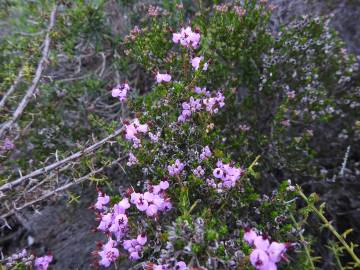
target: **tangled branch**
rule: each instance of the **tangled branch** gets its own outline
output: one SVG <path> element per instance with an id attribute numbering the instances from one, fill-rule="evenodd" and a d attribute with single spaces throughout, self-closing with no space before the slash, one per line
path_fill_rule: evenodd
<path id="1" fill-rule="evenodd" d="M 12 116 L 11 119 L 4 123 L 0 128 L 0 139 L 6 130 L 10 129 L 17 120 L 21 115 L 29 102 L 32 96 L 33 96 L 43 72 L 44 68 L 46 62 L 48 57 L 51 40 L 50 34 L 55 24 L 56 13 L 57 9 L 57 5 L 55 5 L 51 13 L 50 22 L 44 42 L 44 47 L 42 52 L 42 56 L 40 60 L 33 80 L 31 85 L 28 89 L 26 93 L 15 111 Z"/>
<path id="2" fill-rule="evenodd" d="M 89 173 L 85 175 L 59 187 L 53 190 L 50 190 L 41 196 L 22 205 L 18 207 L 14 205 L 12 209 L 8 212 L 2 215 L 0 219 L 4 219 L 10 216 L 23 209 L 33 205 L 50 197 L 56 194 L 64 191 L 89 179 L 93 176 L 102 172 L 103 172 L 106 167 L 107 166 L 103 166 L 103 167 L 93 170 Z M 111 165 L 115 164 L 125 159 L 127 157 L 125 156 L 117 159 L 112 162 Z"/>
<path id="3" fill-rule="evenodd" d="M 36 170 L 11 182 L 9 182 L 1 186 L 0 189 L 1 192 L 8 190 L 10 190 L 29 179 L 48 172 L 55 169 L 60 167 L 69 162 L 77 159 L 94 151 L 107 142 L 117 136 L 123 131 L 123 127 L 121 127 L 105 138 L 98 142 L 80 151 L 73 154 L 66 158 L 49 165 L 42 168 Z"/>

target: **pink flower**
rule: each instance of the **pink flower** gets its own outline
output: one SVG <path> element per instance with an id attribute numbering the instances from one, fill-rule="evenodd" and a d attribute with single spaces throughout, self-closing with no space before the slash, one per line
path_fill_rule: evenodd
<path id="1" fill-rule="evenodd" d="M 146 211 L 149 205 L 148 206 L 148 202 L 143 196 L 143 194 L 140 194 L 138 198 L 135 202 L 135 204 L 138 210 L 141 211 Z"/>
<path id="2" fill-rule="evenodd" d="M 139 147 L 140 145 L 140 139 L 138 138 L 139 134 L 140 133 L 144 133 L 148 132 L 148 125 L 146 124 L 141 124 L 139 120 L 136 117 L 131 124 L 125 124 L 125 138 L 130 141 L 132 141 L 135 148 Z"/>
<path id="3" fill-rule="evenodd" d="M 257 234 L 254 230 L 250 229 L 249 229 L 245 231 L 243 239 L 245 240 L 243 241 L 245 241 L 251 245 L 253 244 L 255 239 L 256 239 L 257 235 Z"/>
<path id="4" fill-rule="evenodd" d="M 224 174 L 222 169 L 220 168 L 216 168 L 215 170 L 214 168 L 213 174 L 215 177 L 221 179 L 223 177 L 223 173 Z"/>
<path id="5" fill-rule="evenodd" d="M 186 262 L 180 261 L 178 262 L 177 262 L 174 268 L 174 270 L 187 270 L 187 267 L 185 263 Z"/>
<path id="6" fill-rule="evenodd" d="M 99 264 L 105 267 L 109 267 L 112 262 L 116 261 L 116 260 L 119 256 L 119 251 L 116 247 L 115 249 L 116 242 L 114 240 L 110 239 L 109 239 L 107 243 L 102 247 L 102 251 L 101 251 L 98 253 L 101 257 L 101 261 L 100 259 Z"/>
<path id="7" fill-rule="evenodd" d="M 217 113 L 220 107 L 221 109 L 225 104 L 224 100 L 226 99 L 220 91 L 218 91 L 215 97 L 209 97 L 203 100 L 204 105 L 206 106 L 206 110 L 211 113 Z"/>
<path id="8" fill-rule="evenodd" d="M 257 269 L 265 270 L 267 268 L 265 268 L 269 261 L 269 258 L 267 254 L 264 250 L 260 249 L 254 249 L 250 255 L 250 261 L 253 266 Z"/>
<path id="9" fill-rule="evenodd" d="M 132 240 L 124 240 L 123 243 L 123 247 L 125 250 L 129 250 L 132 246 Z"/>
<path id="10" fill-rule="evenodd" d="M 205 87 L 204 88 L 198 87 L 197 86 L 194 88 L 194 92 L 198 94 L 206 94 L 207 91 Z"/>
<path id="11" fill-rule="evenodd" d="M 250 127 L 249 126 L 245 124 L 240 124 L 242 125 L 239 125 L 240 130 L 245 131 L 251 130 L 250 129 Z"/>
<path id="12" fill-rule="evenodd" d="M 148 9 L 148 15 L 152 17 L 156 17 L 160 15 L 161 11 L 161 9 L 157 6 L 150 5 Z"/>
<path id="13" fill-rule="evenodd" d="M 179 42 L 182 37 L 181 33 L 173 33 L 173 35 L 172 39 L 174 43 L 179 43 Z"/>
<path id="14" fill-rule="evenodd" d="M 277 270 L 277 267 L 275 263 L 271 261 L 269 261 L 265 266 L 260 269 L 263 270 Z"/>
<path id="15" fill-rule="evenodd" d="M 34 264 L 36 270 L 47 270 L 49 266 L 49 265 L 52 261 L 53 260 L 53 256 L 51 255 L 44 255 L 46 256 L 36 258 Z"/>
<path id="16" fill-rule="evenodd" d="M 159 186 L 161 190 L 165 190 L 169 188 L 169 182 L 167 181 L 160 181 Z"/>
<path id="17" fill-rule="evenodd" d="M 139 253 L 140 252 L 142 251 L 142 246 L 147 242 L 147 238 L 145 234 L 139 234 L 136 239 L 127 240 L 123 241 L 123 248 L 129 252 L 129 259 L 132 260 L 137 260 L 140 258 Z"/>
<path id="18" fill-rule="evenodd" d="M 140 257 L 137 251 L 134 251 L 130 253 L 129 258 L 131 260 L 136 260 L 140 259 Z"/>
<path id="19" fill-rule="evenodd" d="M 156 77 L 157 83 L 166 82 L 170 82 L 172 77 L 170 76 L 172 75 L 167 74 L 163 74 L 157 73 Z"/>
<path id="20" fill-rule="evenodd" d="M 128 198 L 125 198 L 121 200 L 118 204 L 118 206 L 123 207 L 121 208 L 126 209 L 130 208 L 130 204 Z"/>
<path id="21" fill-rule="evenodd" d="M 204 59 L 204 57 L 202 56 L 198 57 L 195 57 L 190 60 L 190 62 L 192 66 L 195 70 L 198 70 L 200 66 L 200 64 Z M 203 66 L 202 70 L 205 71 L 209 68 L 208 67 L 209 64 L 207 62 L 203 64 Z"/>
<path id="22" fill-rule="evenodd" d="M 126 83 L 118 85 L 116 87 L 112 89 L 112 96 L 114 97 L 118 97 L 121 102 L 122 102 L 126 101 L 127 93 L 130 89 L 129 85 Z"/>
<path id="23" fill-rule="evenodd" d="M 130 168 L 132 166 L 138 164 L 138 160 L 135 155 L 131 152 L 129 154 L 129 158 L 127 164 Z"/>
<path id="24" fill-rule="evenodd" d="M 284 126 L 288 127 L 292 124 L 290 124 L 290 120 L 286 119 L 286 120 L 281 121 L 281 124 Z"/>
<path id="25" fill-rule="evenodd" d="M 155 134 L 154 134 L 150 132 L 148 134 L 150 138 L 151 141 L 155 143 L 158 142 L 160 136 L 160 132 L 158 132 Z"/>
<path id="26" fill-rule="evenodd" d="M 131 192 L 130 198 L 130 202 L 133 204 L 137 203 L 136 202 L 139 198 L 141 194 L 139 193 L 133 192 L 132 194 Z"/>
<path id="27" fill-rule="evenodd" d="M 216 187 L 220 193 L 221 193 L 223 188 L 228 189 L 234 187 L 235 187 L 236 183 L 240 178 L 244 171 L 240 168 L 233 167 L 232 165 L 228 164 L 223 164 L 220 160 L 217 162 L 217 166 L 218 167 L 213 170 L 213 176 L 218 179 L 223 181 L 221 182 L 216 184 L 214 180 L 212 180 L 208 181 L 208 185 L 212 187 Z"/>
<path id="28" fill-rule="evenodd" d="M 108 204 L 110 200 L 110 197 L 105 194 L 101 193 L 103 192 L 98 192 L 98 196 L 97 201 L 95 204 L 95 208 L 99 210 L 103 210 L 104 205 Z"/>
<path id="29" fill-rule="evenodd" d="M 270 246 L 267 251 L 269 255 L 270 260 L 275 263 L 279 262 L 281 259 L 282 254 L 286 251 L 286 244 L 283 243 L 279 243 L 274 241 L 274 242 L 271 243 Z"/>
<path id="30" fill-rule="evenodd" d="M 234 10 L 236 14 L 240 17 L 242 17 L 246 14 L 246 10 L 244 9 L 240 6 L 234 6 Z"/>
<path id="31" fill-rule="evenodd" d="M 254 240 L 254 244 L 257 249 L 260 249 L 265 251 L 269 248 L 270 244 L 269 239 L 267 237 L 263 236 L 257 236 Z"/>
<path id="32" fill-rule="evenodd" d="M 173 165 L 169 165 L 168 167 L 168 171 L 171 177 L 172 176 L 179 175 L 184 168 L 184 164 L 179 161 L 181 160 L 176 159 L 175 163 Z"/>
<path id="33" fill-rule="evenodd" d="M 205 146 L 200 155 L 200 159 L 201 161 L 211 157 L 212 155 L 211 151 L 209 147 L 210 146 Z"/>
<path id="34" fill-rule="evenodd" d="M 192 31 L 190 27 L 186 27 L 188 28 L 181 28 L 180 32 L 176 33 L 173 33 L 172 39 L 174 43 L 180 43 L 182 46 L 187 47 L 192 47 L 195 49 L 199 46 L 200 38 L 200 34 Z"/>
<path id="35" fill-rule="evenodd" d="M 192 67 L 196 70 L 198 70 L 200 63 L 203 59 L 202 55 L 201 57 L 195 57 L 191 59 L 191 63 Z"/>
<path id="36" fill-rule="evenodd" d="M 200 166 L 197 167 L 197 168 L 193 170 L 194 175 L 199 178 L 201 178 L 205 173 L 204 169 Z"/>
<path id="37" fill-rule="evenodd" d="M 194 112 L 201 110 L 202 108 L 201 100 L 199 99 L 195 99 L 192 97 L 191 96 L 188 102 L 183 102 L 182 105 L 182 112 L 180 116 L 178 118 L 178 122 L 185 122 L 191 115 Z"/>
<path id="38" fill-rule="evenodd" d="M 288 99 L 290 100 L 295 98 L 296 96 L 296 95 L 295 91 L 289 91 L 287 94 Z"/>
<path id="39" fill-rule="evenodd" d="M 147 242 L 147 238 L 145 234 L 139 234 L 137 237 L 137 241 L 139 244 L 143 246 Z"/>
<path id="40" fill-rule="evenodd" d="M 115 232 L 119 231 L 127 226 L 128 220 L 127 216 L 124 214 L 120 214 L 115 217 L 112 225 L 109 229 L 109 231 L 114 232 Z"/>
<path id="41" fill-rule="evenodd" d="M 154 196 L 154 194 L 147 191 L 147 192 L 144 193 L 144 199 L 148 201 L 149 203 L 153 202 Z"/>
<path id="42" fill-rule="evenodd" d="M 155 204 L 151 204 L 146 210 L 146 212 L 147 216 L 152 217 L 156 215 L 158 210 L 158 208 Z"/>
<path id="43" fill-rule="evenodd" d="M 162 204 L 160 208 L 161 211 L 170 211 L 172 209 L 172 205 L 170 201 L 166 200 L 162 203 Z"/>
<path id="44" fill-rule="evenodd" d="M 141 124 L 137 118 L 135 118 L 133 122 L 134 127 L 135 127 L 137 132 L 143 133 L 147 133 L 148 131 L 148 125 L 146 124 Z"/>
<path id="45" fill-rule="evenodd" d="M 108 230 L 112 223 L 113 219 L 113 217 L 111 213 L 108 213 L 104 215 L 101 215 L 101 219 L 100 223 L 97 228 L 99 230 L 105 232 Z"/>
<path id="46" fill-rule="evenodd" d="M 15 148 L 15 146 L 12 140 L 8 139 L 10 138 L 5 138 L 5 139 L 2 146 L 1 145 L 0 149 L 2 148 L 7 151 L 11 150 Z"/>

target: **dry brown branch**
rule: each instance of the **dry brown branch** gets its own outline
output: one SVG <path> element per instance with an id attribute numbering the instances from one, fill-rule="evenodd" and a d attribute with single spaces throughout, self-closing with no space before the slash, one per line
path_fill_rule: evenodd
<path id="1" fill-rule="evenodd" d="M 73 154 L 66 158 L 49 165 L 34 171 L 13 181 L 0 186 L 0 192 L 8 190 L 10 190 L 15 187 L 27 180 L 29 179 L 48 172 L 55 169 L 60 167 L 65 164 L 66 164 L 71 161 L 75 160 L 96 150 L 97 149 L 105 143 L 117 136 L 122 132 L 124 128 L 122 127 L 121 127 L 111 134 L 105 138 L 98 142 L 80 151 Z"/>
<path id="2" fill-rule="evenodd" d="M 24 68 L 25 67 L 22 67 L 19 72 L 14 82 L 8 90 L 4 95 L 0 102 L 0 111 L 4 107 L 6 99 L 14 92 L 17 86 L 20 82 L 23 76 Z"/>
<path id="3" fill-rule="evenodd" d="M 12 126 L 17 120 L 21 115 L 29 102 L 31 98 L 34 94 L 40 79 L 42 75 L 43 70 L 48 57 L 51 40 L 50 35 L 55 23 L 56 13 L 57 9 L 57 5 L 55 5 L 51 12 L 50 21 L 46 36 L 43 44 L 44 44 L 42 52 L 42 56 L 38 64 L 36 71 L 35 76 L 30 87 L 29 87 L 27 91 L 11 118 L 0 127 L 0 139 L 4 132 L 12 127 Z"/>
<path id="4" fill-rule="evenodd" d="M 99 173 L 103 172 L 103 170 L 107 167 L 105 166 L 98 169 L 96 169 L 92 171 L 86 175 L 76 179 L 68 183 L 53 190 L 47 192 L 43 195 L 38 198 L 24 204 L 18 207 L 14 206 L 10 211 L 5 214 L 1 215 L 1 219 L 4 219 L 27 207 L 31 206 L 52 196 L 58 193 L 68 189 L 87 180 L 91 177 Z M 126 157 L 127 156 L 119 158 L 112 162 L 112 165 L 117 163 L 125 159 Z"/>

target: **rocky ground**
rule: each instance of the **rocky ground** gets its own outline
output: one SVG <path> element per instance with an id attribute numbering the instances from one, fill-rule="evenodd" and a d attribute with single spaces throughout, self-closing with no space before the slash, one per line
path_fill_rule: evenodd
<path id="1" fill-rule="evenodd" d="M 53 269 L 58 270 L 62 270 L 91 269 L 90 265 L 92 261 L 90 254 L 95 248 L 95 241 L 99 239 L 99 235 L 92 232 L 96 225 L 94 213 L 87 208 L 94 202 L 96 196 L 94 188 L 84 185 L 73 190 L 81 195 L 81 199 L 80 203 L 67 204 L 67 196 L 55 201 L 51 202 L 44 206 L 40 212 L 36 212 L 29 210 L 19 216 L 20 224 L 14 224 L 13 230 L 8 232 L 8 236 L 1 239 L 0 246 L 6 246 L 14 251 L 18 248 L 29 246 L 40 254 L 42 254 L 46 251 L 51 251 L 55 256 L 56 260 Z M 286 23 L 297 16 L 304 15 L 326 15 L 333 14 L 333 25 L 345 41 L 349 49 L 353 52 L 360 54 L 360 0 L 315 0 L 311 1 L 299 0 L 271 0 L 276 7 L 273 19 L 274 26 L 277 27 L 282 23 Z M 128 269 L 126 263 L 118 269 Z"/>

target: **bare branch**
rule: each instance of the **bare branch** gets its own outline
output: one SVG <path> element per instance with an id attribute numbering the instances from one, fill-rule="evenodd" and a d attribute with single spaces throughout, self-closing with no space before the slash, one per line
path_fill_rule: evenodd
<path id="1" fill-rule="evenodd" d="M 61 166 L 68 163 L 69 162 L 77 159 L 94 151 L 107 142 L 117 136 L 122 132 L 124 128 L 122 127 L 121 127 L 111 134 L 105 138 L 98 142 L 80 151 L 73 154 L 66 158 L 54 163 L 42 168 L 36 170 L 11 182 L 5 184 L 1 186 L 0 187 L 0 191 L 3 191 L 10 190 L 15 187 L 27 180 L 29 179 L 48 172 Z"/>
<path id="2" fill-rule="evenodd" d="M 31 206 L 52 196 L 58 193 L 68 189 L 87 180 L 91 177 L 99 173 L 103 172 L 103 170 L 107 167 L 105 166 L 98 169 L 92 171 L 86 175 L 81 177 L 74 180 L 69 183 L 59 187 L 54 190 L 48 192 L 36 199 L 31 201 L 24 204 L 19 207 L 15 207 L 5 214 L 1 216 L 1 219 L 4 219 L 27 207 Z M 127 157 L 121 157 L 112 162 L 112 165 L 117 163 L 125 159 Z"/>
<path id="3" fill-rule="evenodd" d="M 0 139 L 4 132 L 12 127 L 12 126 L 17 120 L 21 115 L 29 102 L 31 98 L 34 94 L 42 74 L 46 62 L 48 57 L 51 39 L 50 35 L 55 23 L 56 13 L 57 9 L 57 5 L 55 5 L 51 13 L 50 22 L 44 42 L 44 47 L 42 51 L 42 56 L 38 64 L 34 79 L 33 80 L 31 85 L 15 111 L 12 116 L 11 119 L 4 123 L 0 128 Z"/>
<path id="4" fill-rule="evenodd" d="M 17 86 L 20 82 L 23 76 L 24 68 L 25 67 L 22 67 L 19 72 L 14 82 L 8 90 L 4 95 L 0 102 L 0 111 L 4 107 L 6 99 L 14 92 Z"/>

